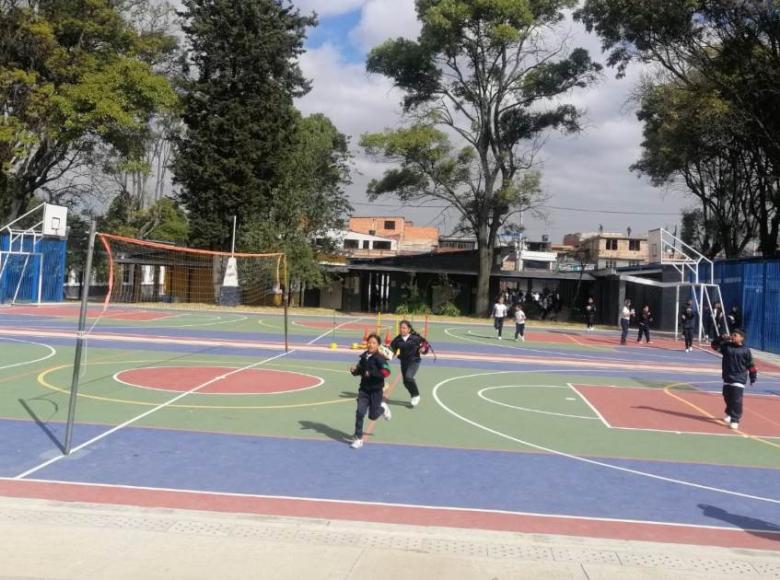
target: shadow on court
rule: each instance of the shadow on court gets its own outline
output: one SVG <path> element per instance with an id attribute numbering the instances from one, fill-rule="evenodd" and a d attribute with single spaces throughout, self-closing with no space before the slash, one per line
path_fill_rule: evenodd
<path id="1" fill-rule="evenodd" d="M 721 421 L 703 415 L 679 412 L 661 408 L 644 405 L 639 406 L 632 406 L 632 408 L 637 409 L 654 411 L 660 413 L 677 417 L 693 420 L 710 424 L 716 424 L 720 425 Z"/>
<path id="2" fill-rule="evenodd" d="M 697 504 L 704 516 L 725 522 L 740 528 L 746 532 L 762 538 L 780 542 L 780 526 L 776 524 L 760 519 L 741 515 L 733 513 L 718 507 L 707 504 Z"/>
<path id="3" fill-rule="evenodd" d="M 303 420 L 299 421 L 302 430 L 312 430 L 332 440 L 342 443 L 348 442 L 351 439 L 352 435 L 350 434 L 322 423 Z"/>
<path id="4" fill-rule="evenodd" d="M 54 445 L 63 453 L 65 452 L 64 444 L 60 442 L 57 436 L 50 428 L 45 421 L 40 418 L 24 399 L 19 398 L 18 401 L 23 408 Z M 56 403 L 46 400 L 46 401 L 55 407 L 55 412 L 56 414 L 57 407 Z"/>

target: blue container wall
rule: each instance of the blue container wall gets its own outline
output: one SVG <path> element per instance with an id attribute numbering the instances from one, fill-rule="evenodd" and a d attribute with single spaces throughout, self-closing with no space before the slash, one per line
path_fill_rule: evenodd
<path id="1" fill-rule="evenodd" d="M 715 263 L 715 281 L 721 285 L 726 309 L 730 309 L 735 304 L 741 307 L 744 328 L 747 332 L 748 344 L 757 349 L 780 354 L 780 260 L 765 260 L 723 261 Z"/>
<path id="2" fill-rule="evenodd" d="M 6 255 L 7 263 L 0 281 L 0 302 L 11 301 L 16 293 L 16 301 L 37 301 L 38 293 L 38 275 L 42 266 L 41 302 L 61 302 L 64 298 L 64 288 L 66 261 L 66 240 L 51 238 L 43 239 L 34 247 L 32 238 L 26 237 L 23 243 L 20 241 L 14 244 L 13 250 L 39 253 L 43 256 Z M 10 244 L 8 234 L 3 234 L 0 238 L 0 249 L 8 251 Z"/>

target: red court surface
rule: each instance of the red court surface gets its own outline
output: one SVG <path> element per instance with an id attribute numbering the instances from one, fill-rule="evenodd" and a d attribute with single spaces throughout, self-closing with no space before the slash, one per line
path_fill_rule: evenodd
<path id="1" fill-rule="evenodd" d="M 671 394 L 662 389 L 583 385 L 575 384 L 575 388 L 610 427 L 616 428 L 727 435 L 741 435 L 727 427 L 722 420 L 724 404 L 720 393 L 675 390 Z M 760 437 L 780 437 L 780 397 L 747 394 L 744 400 L 744 413 L 741 423 L 740 433 Z"/>
<path id="2" fill-rule="evenodd" d="M 240 369 L 225 367 L 155 367 L 126 370 L 116 374 L 114 379 L 126 385 L 139 388 L 177 392 L 187 392 L 202 386 L 197 392 L 201 394 L 228 394 L 239 395 L 262 394 L 274 394 L 311 389 L 324 384 L 320 377 L 300 373 L 262 369 L 247 369 L 236 372 Z"/>

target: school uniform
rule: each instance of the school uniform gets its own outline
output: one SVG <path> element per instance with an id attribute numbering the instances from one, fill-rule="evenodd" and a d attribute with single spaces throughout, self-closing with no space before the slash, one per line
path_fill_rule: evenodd
<path id="1" fill-rule="evenodd" d="M 739 423 L 743 412 L 743 400 L 744 390 L 748 381 L 752 384 L 757 380 L 757 372 L 750 349 L 745 345 L 738 346 L 730 341 L 723 341 L 716 339 L 712 344 L 712 348 L 720 352 L 723 356 L 722 361 L 723 396 L 726 407 L 725 411 L 726 415 L 725 420 L 734 426 Z"/>
<path id="2" fill-rule="evenodd" d="M 585 315 L 586 319 L 587 329 L 590 330 L 594 327 L 597 311 L 595 304 L 591 303 L 587 303 L 585 307 Z"/>
<path id="3" fill-rule="evenodd" d="M 653 321 L 652 313 L 648 311 L 646 312 L 642 311 L 638 316 L 638 324 L 639 330 L 637 340 L 637 342 L 641 342 L 643 335 L 646 339 L 646 343 L 650 343 L 650 325 Z"/>
<path id="4" fill-rule="evenodd" d="M 383 404 L 383 392 L 385 379 L 389 376 L 391 371 L 387 360 L 379 352 L 371 354 L 367 350 L 361 356 L 352 374 L 361 377 L 358 393 L 355 428 L 355 439 L 362 439 L 364 418 L 367 412 L 370 420 L 375 420 L 384 414 Z"/>
<path id="5" fill-rule="evenodd" d="M 496 329 L 498 337 L 501 338 L 503 328 L 504 320 L 507 315 L 508 309 L 506 304 L 497 303 L 494 304 L 492 315 L 494 318 L 494 328 Z"/>
<path id="6" fill-rule="evenodd" d="M 524 340 L 524 336 L 526 320 L 526 316 L 523 310 L 518 306 L 515 310 L 514 314 L 515 326 L 515 335 L 514 337 L 516 341 L 520 336 Z"/>
<path id="7" fill-rule="evenodd" d="M 630 320 L 633 315 L 633 310 L 628 306 L 623 305 L 620 316 L 621 336 L 621 344 L 625 345 L 627 341 L 628 331 L 629 333 Z"/>
<path id="8" fill-rule="evenodd" d="M 683 311 L 680 317 L 681 320 L 682 332 L 685 342 L 685 347 L 686 351 L 692 348 L 693 344 L 693 339 L 696 323 L 696 314 L 692 308 L 686 307 Z"/>
<path id="9" fill-rule="evenodd" d="M 406 336 L 399 335 L 390 343 L 390 348 L 400 361 L 403 383 L 408 392 L 411 397 L 419 397 L 419 391 L 415 377 L 421 363 L 420 351 L 423 341 L 423 337 L 416 333 L 411 333 Z"/>

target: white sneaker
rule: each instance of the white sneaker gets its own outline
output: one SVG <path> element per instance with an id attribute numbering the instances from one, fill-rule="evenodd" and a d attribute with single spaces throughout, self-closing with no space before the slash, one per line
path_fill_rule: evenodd
<path id="1" fill-rule="evenodd" d="M 502 340 L 502 336 L 498 336 L 498 338 L 497 336 L 498 340 Z"/>
<path id="2" fill-rule="evenodd" d="M 362 439 L 355 438 L 351 444 L 350 447 L 354 449 L 358 449 L 362 447 L 364 443 Z"/>
<path id="3" fill-rule="evenodd" d="M 415 396 L 411 398 L 411 406 L 414 407 L 418 406 L 420 402 L 420 396 Z"/>
<path id="4" fill-rule="evenodd" d="M 735 430 L 739 428 L 739 423 L 737 422 L 733 422 L 733 420 L 730 424 L 731 429 L 733 429 Z"/>
<path id="5" fill-rule="evenodd" d="M 525 337 L 523 336 L 521 336 L 521 339 L 524 343 L 525 341 Z"/>
<path id="6" fill-rule="evenodd" d="M 725 423 L 730 424 L 732 421 L 731 417 L 728 415 L 726 415 L 723 420 L 724 420 Z"/>
<path id="7" fill-rule="evenodd" d="M 389 407 L 386 403 L 382 402 L 381 405 L 383 409 L 383 418 L 387 421 L 391 420 L 392 419 L 392 415 L 391 411 Z"/>

